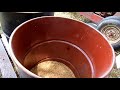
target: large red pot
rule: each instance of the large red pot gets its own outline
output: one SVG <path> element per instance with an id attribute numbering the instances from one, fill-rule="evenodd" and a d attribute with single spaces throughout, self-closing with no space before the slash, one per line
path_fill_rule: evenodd
<path id="1" fill-rule="evenodd" d="M 113 67 L 115 59 L 115 54 L 113 49 L 104 36 L 98 31 L 93 28 L 82 22 L 70 19 L 60 17 L 48 16 L 42 16 L 44 17 L 39 17 L 31 19 L 23 23 L 16 28 L 10 37 L 9 45 L 10 47 L 10 53 L 12 58 L 16 63 L 19 67 L 21 69 L 30 76 L 38 78 L 39 76 L 36 75 L 31 72 L 30 71 L 31 68 L 35 66 L 38 62 L 47 58 L 51 58 L 55 60 L 59 61 L 65 64 L 72 69 L 74 73 L 77 78 L 102 78 L 107 76 Z"/>

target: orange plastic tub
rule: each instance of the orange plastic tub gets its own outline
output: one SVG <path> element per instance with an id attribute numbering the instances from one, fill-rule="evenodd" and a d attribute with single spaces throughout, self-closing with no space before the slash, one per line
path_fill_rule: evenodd
<path id="1" fill-rule="evenodd" d="M 32 77 L 38 78 L 41 76 L 38 76 L 30 71 L 30 69 L 36 65 L 39 61 L 43 61 L 49 58 L 63 63 L 67 65 L 74 73 L 77 78 L 102 78 L 107 76 L 113 67 L 115 59 L 115 54 L 113 49 L 104 36 L 98 31 L 84 23 L 83 22 L 61 17 L 47 16 L 42 16 L 44 17 L 39 17 L 31 19 L 25 22 L 20 25 L 15 29 L 10 37 L 9 45 L 10 47 L 10 53 L 12 58 L 16 63 L 19 67 L 21 69 L 26 73 Z"/>

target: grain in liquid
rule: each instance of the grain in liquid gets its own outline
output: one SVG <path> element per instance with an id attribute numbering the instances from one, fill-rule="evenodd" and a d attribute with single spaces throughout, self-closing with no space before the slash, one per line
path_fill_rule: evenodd
<path id="1" fill-rule="evenodd" d="M 31 69 L 31 73 L 32 72 L 37 75 L 43 78 L 75 78 L 75 76 L 71 69 L 67 66 L 64 64 L 60 62 L 54 61 L 45 61 L 43 62 L 39 62 L 36 66 Z"/>

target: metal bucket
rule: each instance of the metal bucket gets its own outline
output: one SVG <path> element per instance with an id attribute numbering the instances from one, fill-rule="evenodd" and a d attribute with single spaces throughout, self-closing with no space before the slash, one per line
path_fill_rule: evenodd
<path id="1" fill-rule="evenodd" d="M 12 58 L 16 63 L 19 67 L 21 69 L 26 73 L 31 76 L 37 78 L 41 77 L 35 74 L 30 71 L 32 67 L 34 67 L 38 62 L 43 61 L 48 58 L 61 62 L 67 65 L 74 73 L 77 78 L 102 78 L 107 76 L 113 67 L 115 59 L 115 54 L 113 49 L 105 37 L 99 32 L 95 29 L 80 21 L 78 21 L 66 18 L 50 16 L 42 16 L 44 17 L 39 17 L 31 19 L 25 22 L 20 25 L 15 29 L 10 37 L 9 45 L 10 47 L 10 53 Z"/>

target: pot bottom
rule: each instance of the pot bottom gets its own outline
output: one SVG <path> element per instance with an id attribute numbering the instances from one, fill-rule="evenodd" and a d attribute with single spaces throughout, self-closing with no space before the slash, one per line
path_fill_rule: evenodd
<path id="1" fill-rule="evenodd" d="M 77 46 L 69 42 L 60 40 L 49 40 L 51 41 L 47 41 L 40 43 L 39 43 L 33 46 L 28 52 L 25 57 L 23 64 L 23 66 L 29 70 L 30 70 L 34 67 L 40 62 L 51 61 L 56 61 L 61 63 L 65 65 L 71 69 L 74 74 L 76 78 L 89 78 L 94 77 L 94 70 L 93 65 L 90 59 L 84 51 Z"/>

